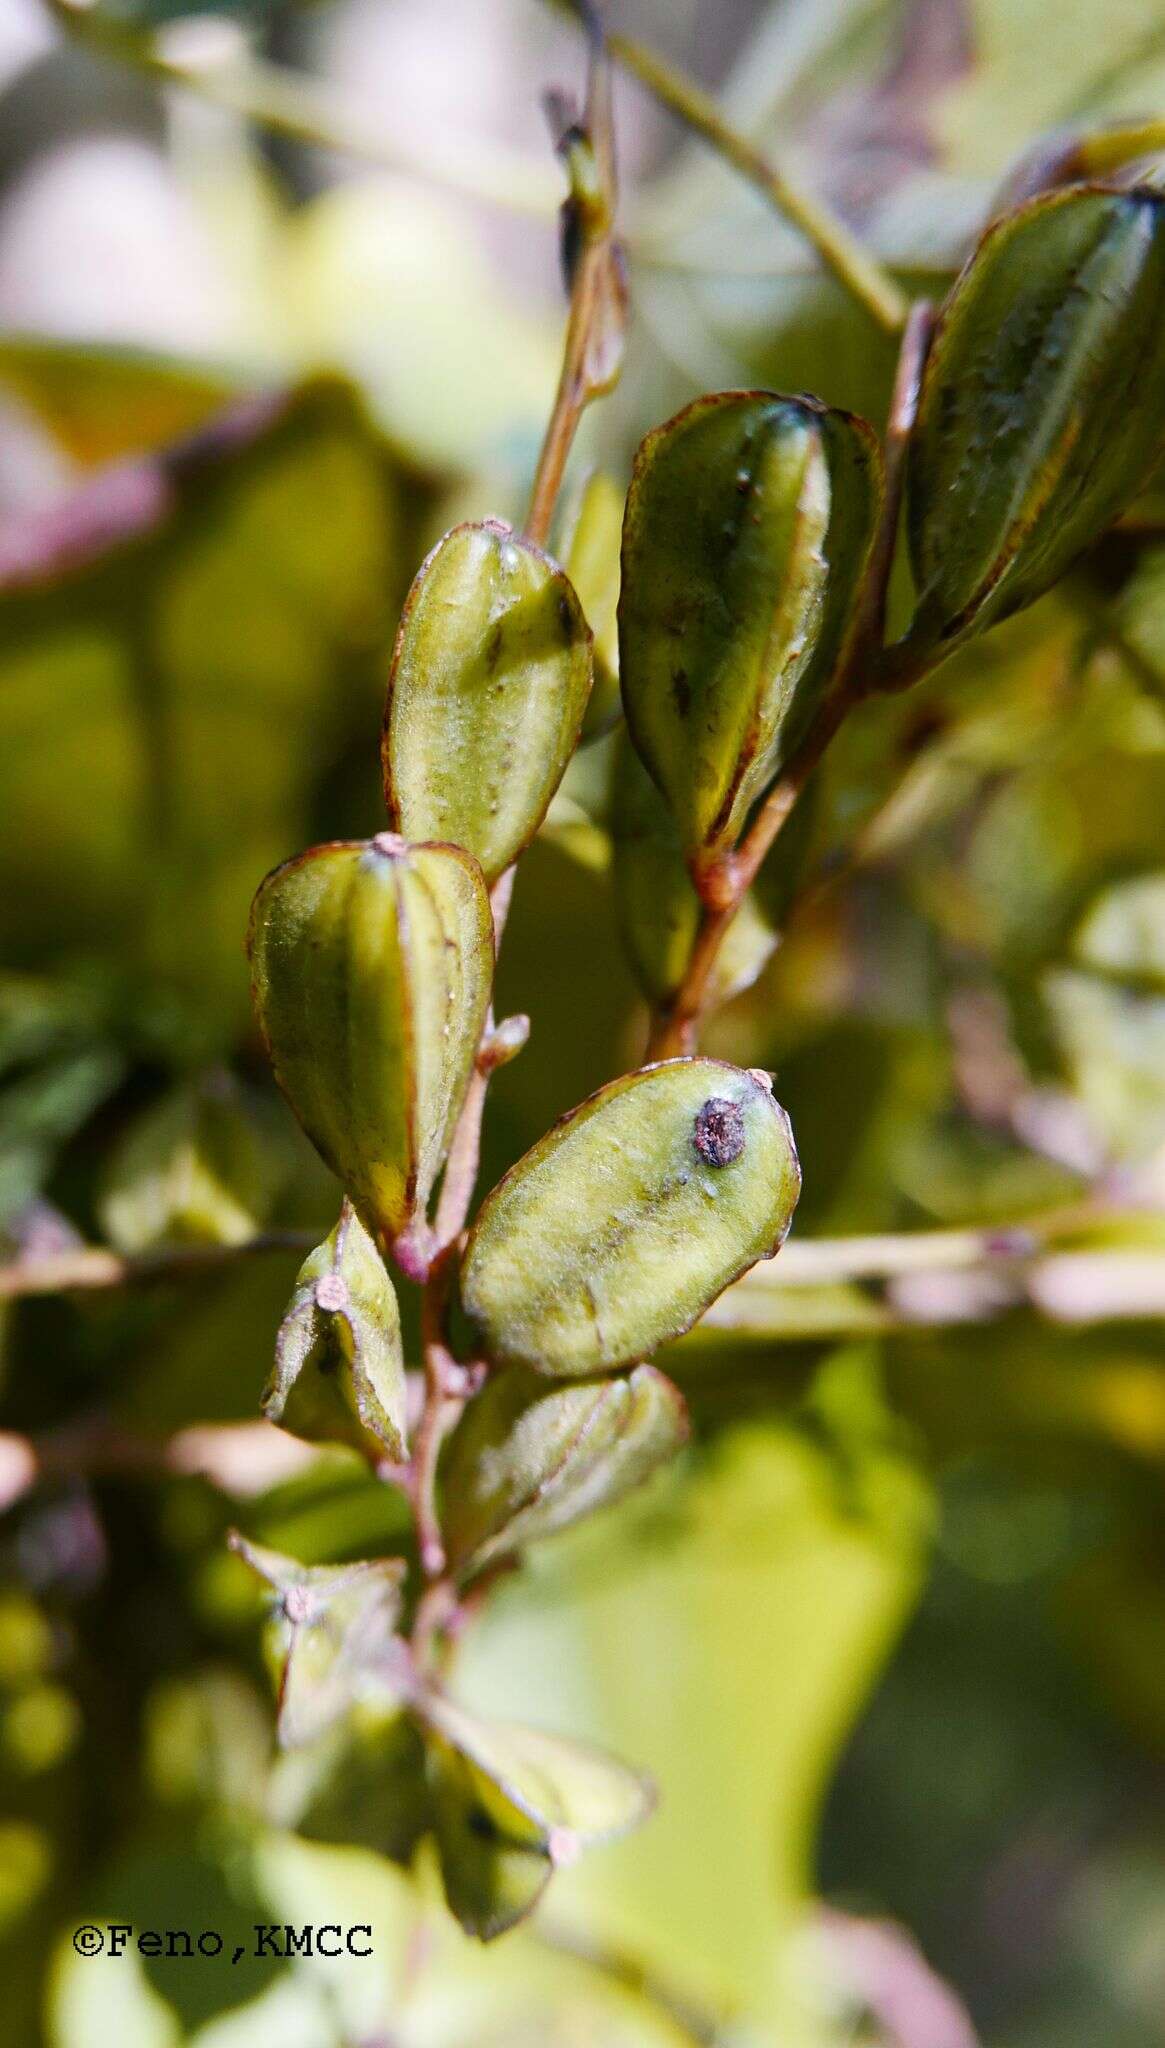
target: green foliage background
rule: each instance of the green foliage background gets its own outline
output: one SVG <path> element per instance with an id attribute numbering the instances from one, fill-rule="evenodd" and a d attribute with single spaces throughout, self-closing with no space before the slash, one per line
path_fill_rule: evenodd
<path id="1" fill-rule="evenodd" d="M 776 1072 L 806 1172 L 796 1238 L 1014 1222 L 1135 1171 L 1158 1204 L 1089 1238 L 1157 1273 L 1156 1318 L 1115 1293 L 880 1295 L 854 1280 L 788 1290 L 786 1329 L 703 1327 L 666 1359 L 698 1422 L 691 1450 L 644 1495 L 551 1545 L 497 1590 L 463 1648 L 457 1685 L 472 1704 L 595 1739 L 656 1773 L 661 1808 L 642 1833 L 564 1873 L 535 1922 L 482 1953 L 441 1916 L 430 1871 L 414 1882 L 366 1849 L 314 1846 L 281 1830 L 253 1587 L 221 1541 L 228 1525 L 310 1562 L 388 1551 L 405 1535 L 400 1500 L 339 1451 L 261 1480 L 78 1470 L 63 1433 L 94 1418 L 140 1439 L 252 1419 L 298 1256 L 275 1253 L 172 1284 L 9 1305 L 3 1319 L 4 1427 L 53 1445 L 47 1476 L 0 1521 L 0 1931 L 6 2038 L 64 2048 L 342 2048 L 685 2043 L 967 2048 L 971 2034 L 891 2034 L 866 2017 L 856 1951 L 815 1903 L 900 1920 L 995 2048 L 1150 2048 L 1165 1994 L 1160 1806 L 1165 1739 L 1161 1160 L 1165 1159 L 1165 914 L 1098 947 L 1085 921 L 1114 885 L 1165 867 L 1165 553 L 1118 537 L 1094 564 L 1107 629 L 1059 592 L 907 696 L 864 710 L 829 753 L 798 853 L 804 874 L 858 842 L 861 858 L 797 916 L 762 980 L 715 1020 L 708 1049 Z M 169 126 L 159 160 L 235 281 L 234 337 L 192 359 L 11 326 L 0 342 L 3 427 L 53 451 L 55 495 L 13 491 L 0 541 L 0 1222 L 10 1253 L 85 1239 L 130 1251 L 332 1224 L 335 1193 L 273 1094 L 249 1016 L 242 936 L 256 879 L 299 846 L 382 826 L 375 744 L 398 605 L 425 547 L 457 517 L 520 514 L 559 354 L 552 234 L 429 188 L 263 141 L 228 118 Z M 639 2 L 623 24 L 710 76 L 739 122 L 787 150 L 912 287 L 942 290 L 1013 157 L 1058 123 L 1165 107 L 1165 37 L 1154 1 L 1060 0 L 788 0 L 719 10 Z M 650 120 L 630 88 L 620 99 L 635 327 L 623 384 L 588 420 L 583 455 L 624 480 L 641 432 L 703 388 L 757 383 L 884 415 L 894 352 L 731 172 Z M 609 877 L 608 740 L 583 751 L 522 870 L 500 974 L 499 1009 L 530 1012 L 532 1044 L 492 1088 L 483 1188 L 570 1105 L 638 1057 L 645 1019 L 620 947 Z M 267 1920 L 373 1920 L 376 1963 L 201 1966 L 76 1961 L 70 1928 L 103 1917 L 228 1930 Z M 91 56 L 53 46 L 7 80 L 10 194 L 82 106 L 136 134 L 153 102 Z M 515 105 L 579 65 L 574 34 L 526 0 L 488 0 Z M 258 8 L 248 28 L 307 63 L 329 49 L 316 17 Z M 533 285 L 522 236 L 546 259 Z M 548 182 L 532 140 L 531 191 Z"/>

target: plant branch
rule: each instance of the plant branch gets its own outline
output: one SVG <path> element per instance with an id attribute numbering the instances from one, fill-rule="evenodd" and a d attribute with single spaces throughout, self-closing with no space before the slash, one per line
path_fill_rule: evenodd
<path id="1" fill-rule="evenodd" d="M 434 1224 L 436 1250 L 422 1294 L 422 1335 L 425 1376 L 425 1399 L 410 1459 L 403 1476 L 413 1507 L 422 1575 L 428 1583 L 414 1620 L 413 1643 L 418 1650 L 446 1620 L 456 1618 L 455 1590 L 444 1579 L 445 1558 L 436 1498 L 437 1471 L 442 1441 L 459 1416 L 473 1385 L 473 1369 L 460 1367 L 449 1348 L 447 1327 L 452 1278 L 477 1179 L 483 1118 L 490 1077 L 499 1061 L 493 1051 L 495 1030 L 492 1007 L 488 1013 L 476 1064 L 450 1147 Z M 499 950 L 511 901 L 515 870 L 513 865 L 500 876 L 491 893 L 495 948 Z"/>
<path id="2" fill-rule="evenodd" d="M 921 385 L 935 325 L 935 309 L 929 300 L 917 300 L 911 307 L 902 337 L 883 440 L 884 477 L 882 503 L 870 557 L 857 630 L 858 652 L 863 661 L 877 656 L 885 638 L 886 610 L 905 486 L 907 457 L 921 393 Z"/>
<path id="3" fill-rule="evenodd" d="M 631 37 L 613 33 L 608 39 L 611 56 L 629 71 L 665 106 L 721 154 L 813 245 L 826 267 L 883 330 L 896 335 L 906 323 L 909 301 L 892 278 L 838 216 L 820 200 L 802 190 L 786 173 L 730 125 L 713 100 L 696 83 Z"/>
<path id="4" fill-rule="evenodd" d="M 106 1289 L 195 1278 L 252 1256 L 294 1252 L 304 1255 L 318 1242 L 318 1233 L 289 1230 L 265 1233 L 235 1243 L 173 1246 L 136 1254 L 122 1254 L 107 1247 L 81 1247 L 20 1257 L 0 1269 L 0 1300 Z"/>
<path id="5" fill-rule="evenodd" d="M 1005 1312 L 1027 1308 L 1054 1324 L 1079 1326 L 1110 1321 L 1165 1320 L 1165 1246 L 1157 1223 L 1146 1232 L 1145 1211 L 1126 1207 L 1100 1187 L 1080 1201 L 1006 1225 L 790 1242 L 776 1260 L 757 1265 L 714 1303 L 691 1334 L 694 1342 L 705 1331 L 776 1342 L 826 1340 L 849 1334 L 909 1333 L 942 1327 L 988 1323 Z M 1114 1243 L 1109 1233 L 1124 1224 L 1130 1235 Z"/>
<path id="6" fill-rule="evenodd" d="M 38 1437 L 0 1431 L 0 1513 L 12 1507 L 44 1479 L 82 1477 L 204 1477 L 222 1491 L 241 1498 L 257 1495 L 305 1470 L 318 1455 L 317 1450 L 266 1422 L 191 1425 L 168 1437 L 154 1437 L 98 1415 Z"/>
<path id="7" fill-rule="evenodd" d="M 437 1468 L 441 1444 L 449 1419 L 449 1411 L 461 1373 L 446 1343 L 446 1323 L 456 1246 L 456 1237 L 438 1251 L 423 1290 L 421 1310 L 426 1399 L 410 1459 L 409 1486 L 414 1512 L 420 1566 L 425 1581 L 439 1580 L 446 1564 L 436 1500 Z"/>
<path id="8" fill-rule="evenodd" d="M 929 303 L 921 302 L 911 309 L 903 333 L 884 440 L 885 481 L 880 513 L 853 628 L 836 673 L 802 739 L 755 816 L 738 850 L 704 880 L 704 908 L 683 982 L 669 1004 L 654 1019 L 647 1050 L 648 1060 L 664 1059 L 692 1050 L 720 948 L 747 892 L 809 780 L 850 710 L 878 684 L 887 595 L 900 514 L 906 455 L 934 320 Z"/>
<path id="9" fill-rule="evenodd" d="M 585 406 L 616 381 L 622 361 L 626 306 L 622 255 L 614 236 L 616 185 L 609 63 L 602 21 L 592 20 L 586 103 L 581 122 L 571 117 L 562 98 L 552 96 L 547 109 L 557 128 L 557 147 L 567 166 L 571 188 L 562 213 L 564 267 L 569 280 L 570 302 L 560 379 L 535 474 L 525 533 L 535 545 L 545 546 L 570 449 Z M 447 1580 L 436 1495 L 440 1445 L 472 1391 L 473 1369 L 459 1366 L 450 1349 L 447 1328 L 451 1281 L 477 1178 L 483 1117 L 491 1072 L 513 1048 L 499 1049 L 491 1007 L 465 1102 L 451 1143 L 433 1227 L 437 1249 L 423 1295 L 422 1312 L 426 1395 L 408 1472 L 422 1573 L 427 1585 L 413 1622 L 414 1647 L 422 1647 L 457 1617 L 456 1591 Z M 513 866 L 497 882 L 491 895 L 496 953 L 504 931 L 514 880 Z"/>
<path id="10" fill-rule="evenodd" d="M 561 213 L 564 267 L 569 282 L 570 302 L 560 378 L 536 469 L 525 528 L 528 540 L 545 547 L 571 446 L 586 406 L 616 382 L 622 362 L 627 313 L 624 257 L 614 233 L 617 194 L 610 89 L 610 69 L 605 38 L 599 29 L 592 37 L 586 106 L 582 124 L 570 119 L 562 99 L 551 97 L 547 111 L 558 125 L 557 145 L 570 177 L 570 192 Z"/>

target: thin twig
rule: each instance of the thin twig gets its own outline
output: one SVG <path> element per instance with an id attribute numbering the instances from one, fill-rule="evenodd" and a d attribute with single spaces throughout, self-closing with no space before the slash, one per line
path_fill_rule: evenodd
<path id="1" fill-rule="evenodd" d="M 404 1481 L 413 1506 L 421 1571 L 428 1584 L 414 1618 L 412 1641 L 418 1654 L 445 1622 L 456 1619 L 457 1601 L 443 1576 L 445 1560 L 435 1493 L 441 1444 L 463 1409 L 472 1381 L 453 1356 L 446 1337 L 453 1270 L 477 1180 L 483 1117 L 492 1065 L 488 1052 L 495 1025 L 490 1007 L 475 1068 L 450 1146 L 434 1227 L 436 1250 L 422 1294 L 422 1334 L 425 1374 L 425 1400 Z M 515 870 L 512 866 L 497 880 L 491 893 L 495 954 L 500 946 L 511 901 Z"/>
<path id="2" fill-rule="evenodd" d="M 905 294 L 842 220 L 818 199 L 802 190 L 787 174 L 729 124 L 714 101 L 696 83 L 635 40 L 619 33 L 609 36 L 610 54 L 663 104 L 700 135 L 765 196 L 775 209 L 805 235 L 829 270 L 884 331 L 896 335 L 906 323 L 909 302 Z"/>
<path id="3" fill-rule="evenodd" d="M 885 637 L 886 610 L 905 485 L 907 457 L 921 392 L 921 384 L 934 328 L 935 310 L 928 300 L 913 303 L 902 338 L 883 442 L 884 481 L 882 502 L 867 574 L 857 631 L 858 642 L 864 657 L 877 653 Z"/>
<path id="4" fill-rule="evenodd" d="M 383 117 L 357 107 L 301 73 L 241 52 L 234 40 L 225 41 L 222 23 L 208 24 L 217 40 L 204 39 L 206 54 L 184 53 L 172 36 L 149 33 L 112 17 L 100 7 L 77 4 L 77 0 L 46 0 L 54 19 L 71 37 L 161 83 L 190 92 L 269 131 L 313 147 L 350 156 L 441 187 L 459 195 L 544 219 L 553 215 L 557 194 L 538 162 L 482 136 L 466 139 L 448 129 L 426 139 L 416 133 L 405 143 L 386 133 Z"/>
<path id="5" fill-rule="evenodd" d="M 444 1570 L 445 1556 L 436 1499 L 437 1468 L 441 1444 L 449 1421 L 449 1407 L 460 1372 L 446 1342 L 446 1324 L 456 1240 L 441 1248 L 429 1272 L 422 1296 L 422 1338 L 426 1388 L 424 1408 L 413 1447 L 410 1468 L 410 1485 L 421 1570 L 427 1582 L 439 1579 Z"/>
<path id="6" fill-rule="evenodd" d="M 283 1252 L 305 1254 L 318 1242 L 319 1233 L 288 1230 L 260 1234 L 240 1242 L 166 1247 L 137 1254 L 123 1254 L 105 1247 L 87 1247 L 30 1255 L 0 1268 L 0 1300 L 115 1288 L 195 1278 L 249 1257 Z"/>
<path id="7" fill-rule="evenodd" d="M 1107 1213 L 1096 1200 L 1086 1199 L 1006 1224 L 964 1228 L 944 1228 L 830 1238 L 790 1240 L 776 1259 L 759 1263 L 747 1276 L 752 1286 L 778 1289 L 856 1280 L 885 1279 L 930 1272 L 960 1272 L 1027 1259 L 1049 1243 L 1064 1241 L 1096 1225 L 1098 1218 Z"/>
<path id="8" fill-rule="evenodd" d="M 0 1512 L 9 1509 L 42 1480 L 79 1477 L 152 1477 L 199 1476 L 235 1497 L 252 1497 L 308 1468 L 319 1451 L 264 1421 L 192 1425 L 166 1437 L 151 1436 L 99 1415 L 36 1437 L 0 1431 Z"/>
<path id="9" fill-rule="evenodd" d="M 572 442 L 585 406 L 616 380 L 621 362 L 625 299 L 621 254 L 614 237 L 616 186 L 609 66 L 602 23 L 597 14 L 592 21 L 586 105 L 582 124 L 566 120 L 560 100 L 550 109 L 559 124 L 558 146 L 567 163 L 571 188 L 564 212 L 564 245 L 570 277 L 570 304 L 559 385 L 536 470 L 524 533 L 538 546 L 546 542 Z M 481 1129 L 492 1064 L 489 1051 L 495 1022 L 490 1008 L 474 1072 L 451 1144 L 433 1228 L 437 1250 L 423 1294 L 422 1310 L 426 1395 L 408 1472 L 422 1572 L 427 1585 L 413 1621 L 413 1647 L 420 1652 L 456 1621 L 458 1606 L 455 1588 L 447 1581 L 436 1495 L 439 1446 L 465 1405 L 471 1383 L 450 1350 L 447 1328 L 452 1268 L 473 1197 L 480 1156 Z M 497 882 L 491 895 L 496 954 L 507 918 L 514 877 L 512 866 Z"/>
<path id="10" fill-rule="evenodd" d="M 536 469 L 525 527 L 526 537 L 541 547 L 546 544 L 569 453 L 586 406 L 615 383 L 621 365 L 627 308 L 623 252 L 615 237 L 616 180 L 610 93 L 610 70 L 605 39 L 599 31 L 592 38 L 584 124 L 566 123 L 557 142 L 572 181 L 563 216 L 564 247 L 569 275 L 570 303 L 560 378 Z M 559 118 L 564 110 L 556 100 L 550 110 Z"/>

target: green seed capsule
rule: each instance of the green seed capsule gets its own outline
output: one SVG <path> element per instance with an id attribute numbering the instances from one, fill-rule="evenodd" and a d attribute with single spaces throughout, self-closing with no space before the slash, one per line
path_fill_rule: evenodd
<path id="1" fill-rule="evenodd" d="M 442 1872 L 449 1907 L 466 1932 L 484 1941 L 496 1937 L 529 1914 L 557 1866 L 571 1861 L 585 1848 L 617 1839 L 648 1817 L 655 1799 L 651 1782 L 600 1750 L 528 1728 L 482 1721 L 441 1698 L 431 1697 L 416 1708 L 428 1748 L 431 1796 Z"/>
<path id="2" fill-rule="evenodd" d="M 910 546 L 919 599 L 906 644 L 924 653 L 945 648 L 1028 604 L 1047 590 L 1136 494 L 1157 457 L 1165 434 L 1165 195 L 1146 189 L 1117 191 L 1077 188 L 1038 198 L 990 229 L 945 302 L 926 369 L 908 469 Z"/>
<path id="3" fill-rule="evenodd" d="M 309 1567 L 233 1533 L 229 1540 L 234 1550 L 273 1591 L 266 1650 L 278 1687 L 278 1737 L 285 1748 L 312 1742 L 335 1724 L 354 1703 L 372 1695 L 384 1705 L 393 1691 L 392 1655 L 406 1565 L 398 1558 L 332 1566 Z"/>
<path id="4" fill-rule="evenodd" d="M 501 521 L 455 527 L 437 544 L 418 573 L 404 607 L 392 664 L 382 743 L 386 802 L 401 832 L 410 838 L 449 840 L 473 853 L 491 884 L 535 835 L 576 744 L 591 685 L 591 637 L 573 588 L 560 567 Z"/>
<path id="5" fill-rule="evenodd" d="M 299 1271 L 292 1299 L 277 1336 L 275 1368 L 261 1403 L 268 1420 L 309 1441 L 345 1443 L 372 1457 L 399 1460 L 405 1456 L 405 1378 L 397 1298 L 383 1260 L 347 1201 L 338 1223 L 327 1239 L 311 1253 Z"/>
<path id="6" fill-rule="evenodd" d="M 672 1060 L 624 1077 L 599 1091 L 547 1134 L 487 1196 L 469 1239 L 462 1274 L 462 1300 L 487 1356 L 496 1363 L 523 1365 L 553 1377 L 580 1377 L 618 1369 L 645 1357 L 689 1327 L 734 1277 L 778 1248 L 788 1228 L 800 1189 L 800 1172 L 787 1118 L 763 1078 L 708 1058 Z"/>
<path id="7" fill-rule="evenodd" d="M 444 1469 L 446 1551 L 463 1579 L 617 1501 L 651 1476 L 687 1439 L 687 1417 L 681 1395 L 663 1374 L 644 1364 L 628 1376 L 549 1389 L 544 1381 L 519 1370 L 496 1374 L 470 1406 L 452 1440 Z"/>
<path id="8" fill-rule="evenodd" d="M 734 843 L 753 804 L 786 762 L 832 674 L 850 633 L 880 496 L 880 461 L 875 437 L 866 423 L 807 399 L 733 391 L 705 397 L 647 436 L 636 459 L 625 515 L 619 612 L 621 686 L 631 738 L 674 814 L 684 852 L 697 870 Z"/>
<path id="9" fill-rule="evenodd" d="M 384 833 L 370 842 L 341 842 L 319 847 L 275 870 L 262 884 L 253 904 L 249 940 L 255 1006 L 279 1084 L 308 1136 L 343 1184 L 368 1232 L 385 1240 L 409 1276 L 424 1277 L 429 1253 L 426 1207 L 468 1085 L 488 1007 L 493 965 L 493 926 L 488 898 L 477 862 L 455 846 L 411 845 Z"/>

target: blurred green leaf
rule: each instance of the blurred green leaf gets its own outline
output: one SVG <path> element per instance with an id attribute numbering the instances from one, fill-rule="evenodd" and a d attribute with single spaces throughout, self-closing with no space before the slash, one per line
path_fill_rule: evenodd
<path id="1" fill-rule="evenodd" d="M 649 1759 L 661 1800 L 649 1826 L 607 1856 L 557 1874 L 554 1905 L 567 1927 L 592 1928 L 720 2011 L 755 2020 L 762 2038 L 828 2039 L 820 2010 L 812 2017 L 790 1953 L 784 1946 L 809 1889 L 817 1812 L 834 1758 L 917 1592 L 929 1515 L 925 1485 L 897 1451 L 867 1434 L 861 1455 L 861 1506 L 821 1445 L 821 1432 L 802 1434 L 771 1421 L 729 1431 L 696 1475 L 674 1466 L 652 1490 L 537 1552 L 522 1578 L 499 1585 L 463 1655 L 462 1686 L 491 1714 L 522 1712 L 531 1654 L 538 1658 L 539 1710 L 624 1753 Z"/>
<path id="2" fill-rule="evenodd" d="M 155 1794 L 162 1803 L 192 1810 L 211 1808 L 248 1812 L 260 1810 L 268 1769 L 270 1742 L 268 1709 L 255 1687 L 229 1666 L 209 1667 L 159 1684 L 148 1701 L 143 1748 L 145 1768 Z"/>
<path id="3" fill-rule="evenodd" d="M 124 1060 L 114 1048 L 95 1046 L 83 1050 L 63 1051 L 37 1065 L 30 1073 L 9 1081 L 0 1093 L 3 1133 L 0 1145 L 0 1226 L 13 1224 L 20 1212 L 39 1191 L 51 1171 L 58 1149 L 81 1128 L 91 1115 L 112 1093 L 124 1075 Z"/>
<path id="4" fill-rule="evenodd" d="M 1158 993 L 1165 993 L 1165 871 L 1132 878 L 1106 891 L 1090 908 L 1076 932 L 1073 951 L 1081 966 L 1125 980 Z"/>
<path id="5" fill-rule="evenodd" d="M 120 1249 L 134 1253 L 165 1244 L 198 1243 L 238 1244 L 257 1234 L 267 1218 L 277 1189 L 279 1166 L 241 1089 L 228 1074 L 211 1072 L 174 1090 L 133 1123 L 107 1160 L 99 1206 L 101 1222 L 110 1240 Z"/>
<path id="6" fill-rule="evenodd" d="M 402 182 L 372 178 L 338 184 L 300 210 L 289 224 L 283 274 L 291 325 L 307 361 L 340 367 L 362 386 L 383 429 L 412 463 L 424 469 L 461 474 L 496 466 L 523 468 L 534 460 L 558 375 L 561 340 L 558 318 L 534 315 L 515 303 L 489 264 L 473 225 L 446 201 Z"/>
<path id="7" fill-rule="evenodd" d="M 232 1042 L 247 1018 L 246 974 L 238 946 L 256 876 L 300 842 L 317 783 L 362 721 L 370 732 L 387 634 L 397 519 L 384 458 L 349 390 L 322 382 L 224 421 L 186 453 L 105 473 L 66 509 L 23 535 L 0 605 L 0 808 L 5 816 L 0 937 L 15 963 L 90 957 L 96 948 L 130 983 L 123 999 L 137 1034 L 173 1058 L 206 1057 Z"/>
<path id="8" fill-rule="evenodd" d="M 240 390 L 240 382 L 217 369 L 132 349 L 69 342 L 38 335 L 0 335 L 0 386 L 17 396 L 76 462 L 87 468 L 146 452 L 204 427 Z"/>
<path id="9" fill-rule="evenodd" d="M 1069 1076 L 1107 1150 L 1119 1158 L 1146 1159 L 1165 1142 L 1165 996 L 1142 992 L 1066 968 L 1052 971 L 1043 978 L 1042 991 Z"/>

